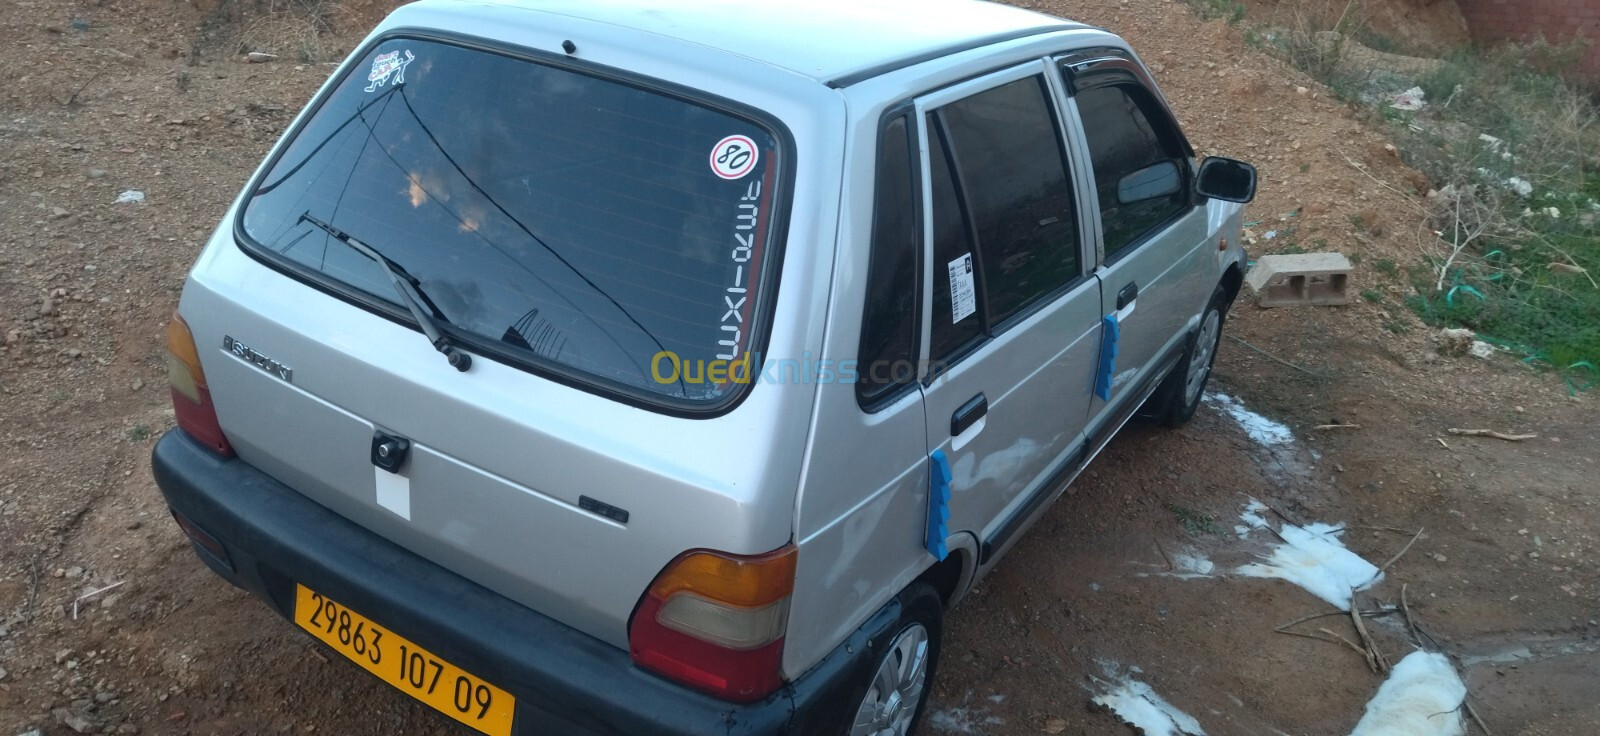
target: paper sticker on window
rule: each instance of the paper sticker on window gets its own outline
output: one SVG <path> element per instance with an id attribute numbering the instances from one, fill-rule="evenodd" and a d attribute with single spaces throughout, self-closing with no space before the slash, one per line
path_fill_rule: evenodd
<path id="1" fill-rule="evenodd" d="M 731 180 L 739 179 L 747 175 L 755 168 L 760 153 L 751 137 L 740 135 L 730 135 L 718 142 L 714 147 L 710 155 L 710 165 L 716 175 L 721 178 Z"/>
<path id="2" fill-rule="evenodd" d="M 404 83 L 405 68 L 416 58 L 409 50 L 405 50 L 403 60 L 401 56 L 402 51 L 392 51 L 375 57 L 368 76 L 369 84 L 365 89 L 366 92 L 372 92 L 390 82 L 396 85 Z"/>
<path id="3" fill-rule="evenodd" d="M 958 323 L 976 312 L 976 304 L 972 255 L 968 253 L 948 263 L 952 312 L 952 323 Z"/>

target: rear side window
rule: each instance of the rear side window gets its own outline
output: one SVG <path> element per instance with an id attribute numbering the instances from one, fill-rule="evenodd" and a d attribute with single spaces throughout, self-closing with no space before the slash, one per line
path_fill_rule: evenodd
<path id="1" fill-rule="evenodd" d="M 891 393 L 894 388 L 916 379 L 917 336 L 920 331 L 917 274 L 919 248 L 915 181 L 907 117 L 901 114 L 885 125 L 879 142 L 876 169 L 872 237 L 866 302 L 858 360 L 857 398 L 865 406 Z"/>
<path id="2" fill-rule="evenodd" d="M 308 212 L 368 243 L 416 276 L 452 331 L 472 348 L 605 388 L 681 404 L 716 404 L 744 386 L 738 365 L 757 346 L 775 246 L 769 240 L 778 220 L 781 147 L 772 128 L 721 106 L 493 52 L 416 39 L 392 38 L 374 47 L 308 120 L 246 200 L 240 223 L 246 242 L 259 254 L 362 300 L 398 301 L 376 265 L 298 218 Z"/>
<path id="3" fill-rule="evenodd" d="M 1035 76 L 1008 83 L 947 105 L 941 113 L 977 240 L 990 324 L 998 325 L 1047 294 L 1067 284 L 1078 275 L 1078 230 L 1073 199 L 1054 115 L 1043 77 Z"/>
<path id="4" fill-rule="evenodd" d="M 1075 95 L 1091 157 L 1104 235 L 1104 257 L 1108 260 L 1190 207 L 1188 160 L 1177 134 L 1175 125 L 1146 89 L 1131 83 L 1086 88 Z"/>

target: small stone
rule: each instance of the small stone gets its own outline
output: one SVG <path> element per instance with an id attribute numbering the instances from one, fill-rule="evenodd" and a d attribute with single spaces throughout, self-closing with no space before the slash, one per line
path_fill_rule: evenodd
<path id="1" fill-rule="evenodd" d="M 42 300 L 38 313 L 42 316 L 54 316 L 57 312 L 57 307 L 55 301 L 49 297 Z"/>
<path id="2" fill-rule="evenodd" d="M 95 702 L 101 704 L 109 703 L 116 698 L 116 694 L 109 691 L 100 691 L 95 693 L 94 698 Z"/>
<path id="3" fill-rule="evenodd" d="M 57 206 L 51 208 L 51 217 L 54 219 L 60 219 L 68 217 L 70 213 L 62 207 Z"/>
<path id="4" fill-rule="evenodd" d="M 84 734 L 98 733 L 98 726 L 84 714 L 65 709 L 58 709 L 53 712 L 61 723 L 77 733 Z"/>
<path id="5" fill-rule="evenodd" d="M 130 735 L 139 733 L 138 727 L 132 724 L 122 724 L 117 727 L 116 732 L 118 734 L 125 734 Z"/>
<path id="6" fill-rule="evenodd" d="M 103 609 L 112 607 L 120 600 L 121 594 L 117 593 L 109 594 L 99 602 L 99 606 Z"/>
<path id="7" fill-rule="evenodd" d="M 65 576 L 65 568 L 57 568 L 52 571 L 52 577 L 61 578 Z"/>
<path id="8" fill-rule="evenodd" d="M 275 54 L 264 52 L 253 52 L 247 53 L 247 60 L 251 63 L 267 63 L 275 60 L 279 57 Z"/>
<path id="9" fill-rule="evenodd" d="M 80 566 L 71 566 L 66 571 L 66 577 L 74 579 L 82 577 L 85 572 L 84 568 Z"/>
<path id="10" fill-rule="evenodd" d="M 6 677 L 8 673 L 3 667 L 0 667 L 0 681 L 3 681 Z"/>
<path id="11" fill-rule="evenodd" d="M 31 729 L 20 734 L 17 736 L 43 736 L 42 730 L 35 728 L 36 729 Z"/>
<path id="12" fill-rule="evenodd" d="M 142 522 L 135 520 L 125 525 L 125 529 L 130 530 L 136 530 L 142 527 Z"/>
<path id="13" fill-rule="evenodd" d="M 1302 86 L 1297 86 L 1295 90 L 1297 94 L 1304 96 L 1305 95 L 1309 95 L 1310 91 L 1308 87 Z"/>
<path id="14" fill-rule="evenodd" d="M 1439 553 L 1434 553 L 1432 556 L 1434 560 L 1442 563 L 1447 561 L 1447 557 L 1443 554 Z"/>
<path id="15" fill-rule="evenodd" d="M 1525 407 L 1519 405 L 1514 407 L 1514 411 L 1518 413 L 1522 413 L 1526 412 Z"/>
<path id="16" fill-rule="evenodd" d="M 140 378 L 134 378 L 131 384 L 132 391 L 137 391 L 141 390 L 144 386 L 144 381 Z"/>
<path id="17" fill-rule="evenodd" d="M 106 176 L 106 171 L 102 169 L 91 169 L 87 172 L 90 179 L 100 179 Z"/>
<path id="18" fill-rule="evenodd" d="M 1067 724 L 1065 720 L 1060 718 L 1051 718 L 1045 722 L 1044 728 L 1044 732 L 1048 734 L 1058 734 L 1062 733 L 1066 730 Z"/>
<path id="19" fill-rule="evenodd" d="M 67 351 L 68 357 L 75 359 L 82 357 L 82 353 L 81 349 L 72 348 Z"/>

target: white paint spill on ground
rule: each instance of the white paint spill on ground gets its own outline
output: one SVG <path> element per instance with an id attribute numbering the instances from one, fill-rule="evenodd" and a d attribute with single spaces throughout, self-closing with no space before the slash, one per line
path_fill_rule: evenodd
<path id="1" fill-rule="evenodd" d="M 1094 697 L 1092 702 L 1110 709 L 1123 721 L 1141 731 L 1147 736 L 1205 736 L 1205 732 L 1196 719 L 1181 711 L 1164 700 L 1147 684 L 1131 679 L 1126 679 L 1108 692 Z"/>
<path id="2" fill-rule="evenodd" d="M 1215 564 L 1197 552 L 1191 551 L 1185 551 L 1174 555 L 1172 559 L 1174 570 L 1171 574 L 1172 576 L 1186 579 L 1200 577 L 1210 577 L 1215 568 Z"/>
<path id="3" fill-rule="evenodd" d="M 1202 396 L 1202 402 L 1215 406 L 1239 424 L 1250 438 L 1260 444 L 1268 447 L 1292 443 L 1294 439 L 1293 434 L 1287 426 L 1247 409 L 1242 402 L 1227 394 L 1219 393 L 1207 393 Z"/>
<path id="4" fill-rule="evenodd" d="M 1417 651 L 1407 656 L 1394 666 L 1390 675 L 1366 707 L 1365 713 L 1350 736 L 1463 736 L 1466 730 L 1459 711 L 1468 691 L 1445 654 Z"/>
<path id="5" fill-rule="evenodd" d="M 1269 509 L 1259 500 L 1252 498 L 1247 505 L 1245 510 L 1240 517 L 1244 525 L 1234 527 L 1237 536 L 1241 539 L 1247 538 L 1250 532 L 1256 529 L 1262 529 L 1267 527 L 1267 523 L 1263 513 Z"/>
<path id="6" fill-rule="evenodd" d="M 1303 527 L 1285 523 L 1278 532 L 1280 543 L 1274 546 L 1270 556 L 1259 562 L 1239 567 L 1234 573 L 1248 577 L 1283 579 L 1293 583 L 1341 609 L 1349 609 L 1352 590 L 1362 590 L 1380 581 L 1383 577 L 1377 567 L 1345 548 L 1339 538 L 1344 530 L 1344 526 L 1316 523 Z M 1253 529 L 1266 529 L 1268 524 L 1258 511 L 1267 508 L 1253 499 L 1241 519 Z"/>
<path id="7" fill-rule="evenodd" d="M 987 733 L 984 727 L 1003 725 L 1005 720 L 996 716 L 987 715 L 987 708 L 955 707 L 944 710 L 931 712 L 929 721 L 935 730 L 950 733 L 976 735 Z"/>

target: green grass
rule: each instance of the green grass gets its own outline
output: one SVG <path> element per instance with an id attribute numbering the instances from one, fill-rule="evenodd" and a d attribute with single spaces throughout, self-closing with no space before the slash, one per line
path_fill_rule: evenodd
<path id="1" fill-rule="evenodd" d="M 1380 304 L 1384 302 L 1384 298 L 1382 293 L 1375 290 L 1368 289 L 1362 291 L 1361 295 L 1364 300 L 1370 303 L 1376 304 Z"/>
<path id="2" fill-rule="evenodd" d="M 1199 15 L 1208 20 L 1222 18 L 1230 24 L 1238 24 L 1244 19 L 1246 12 L 1246 6 L 1237 0 L 1189 0 L 1190 5 Z"/>
<path id="3" fill-rule="evenodd" d="M 1400 279 L 1400 271 L 1398 266 L 1394 260 L 1380 258 L 1374 261 L 1373 267 L 1381 273 L 1389 278 L 1396 279 Z"/>
<path id="4" fill-rule="evenodd" d="M 1216 535 L 1222 535 L 1222 530 L 1217 526 L 1215 516 L 1201 513 L 1183 506 L 1169 503 L 1165 505 L 1168 511 L 1172 512 L 1176 520 L 1191 536 L 1202 533 Z"/>

